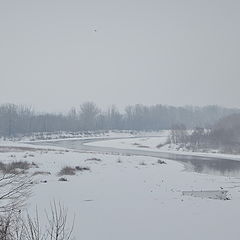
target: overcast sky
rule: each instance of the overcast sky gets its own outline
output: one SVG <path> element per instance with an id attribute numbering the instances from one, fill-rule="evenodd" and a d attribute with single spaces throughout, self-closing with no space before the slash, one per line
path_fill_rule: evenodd
<path id="1" fill-rule="evenodd" d="M 100 107 L 114 104 L 120 107 L 130 104 L 141 103 L 146 105 L 159 103 L 173 105 L 198 105 L 215 104 L 233 107 L 240 107 L 240 1 L 222 0 L 184 0 L 167 1 L 157 0 L 108 0 L 74 0 L 36 0 L 0 0 L 0 103 L 12 102 L 31 105 L 41 111 L 64 111 L 85 101 L 95 101 Z"/>

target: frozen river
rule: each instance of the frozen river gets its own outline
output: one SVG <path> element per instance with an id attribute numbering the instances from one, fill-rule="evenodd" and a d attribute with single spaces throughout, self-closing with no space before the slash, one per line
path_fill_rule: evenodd
<path id="1" fill-rule="evenodd" d="M 45 142 L 37 143 L 43 145 L 48 145 L 62 147 L 82 151 L 102 153 L 107 153 L 127 155 L 146 156 L 154 157 L 164 159 L 172 160 L 180 162 L 184 164 L 187 170 L 188 170 L 200 173 L 212 174 L 228 176 L 240 177 L 240 161 L 236 160 L 219 157 L 213 157 L 197 156 L 193 154 L 183 154 L 173 153 L 145 150 L 127 149 L 112 147 L 102 146 L 98 146 L 88 145 L 88 143 L 99 141 L 103 141 L 116 139 L 118 138 L 91 138 L 93 139 L 72 140 L 68 140 Z M 123 140 L 123 138 L 119 138 L 119 140 Z"/>

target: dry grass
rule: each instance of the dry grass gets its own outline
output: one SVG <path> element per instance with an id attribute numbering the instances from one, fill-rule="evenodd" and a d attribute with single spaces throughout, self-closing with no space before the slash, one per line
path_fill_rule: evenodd
<path id="1" fill-rule="evenodd" d="M 64 181 L 64 182 L 68 181 L 67 178 L 62 177 L 57 180 L 59 181 Z"/>
<path id="2" fill-rule="evenodd" d="M 46 171 L 37 171 L 33 173 L 32 176 L 41 175 L 51 175 L 51 173 Z"/>
<path id="3" fill-rule="evenodd" d="M 141 145 L 137 146 L 140 148 L 151 148 L 149 146 Z"/>
<path id="4" fill-rule="evenodd" d="M 84 166 L 77 166 L 74 168 L 75 167 L 66 166 L 62 168 L 58 174 L 58 176 L 69 175 L 75 175 L 76 173 L 76 171 L 80 171 L 81 172 L 86 171 L 90 171 L 90 167 Z"/>
<path id="5" fill-rule="evenodd" d="M 2 162 L 0 162 L 0 171 L 1 171 L 6 174 L 7 173 L 22 173 L 29 169 L 29 168 L 33 165 L 25 161 L 16 161 L 14 162 L 8 163 L 6 164 Z"/>
<path id="6" fill-rule="evenodd" d="M 48 149 L 36 148 L 26 147 L 10 146 L 0 146 L 0 152 L 29 152 L 44 151 L 48 150 L 49 151 L 57 151 L 53 149 Z"/>
<path id="7" fill-rule="evenodd" d="M 102 160 L 98 158 L 91 158 L 89 159 L 84 160 L 87 161 L 92 161 L 101 162 Z"/>
<path id="8" fill-rule="evenodd" d="M 156 162 L 159 164 L 166 164 L 166 162 L 160 159 Z"/>
<path id="9" fill-rule="evenodd" d="M 77 166 L 74 168 L 78 171 L 90 171 L 90 168 L 89 167 L 85 167 Z"/>
<path id="10" fill-rule="evenodd" d="M 76 173 L 76 168 L 70 167 L 71 166 L 66 166 L 62 168 L 58 174 L 59 176 L 66 175 L 75 175 Z"/>

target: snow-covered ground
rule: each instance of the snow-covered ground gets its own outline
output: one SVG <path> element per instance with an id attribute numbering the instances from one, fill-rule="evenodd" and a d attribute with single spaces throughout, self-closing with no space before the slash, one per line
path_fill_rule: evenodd
<path id="1" fill-rule="evenodd" d="M 32 133 L 31 135 L 27 136 L 23 136 L 13 137 L 9 138 L 3 137 L 0 138 L 0 143 L 9 141 L 12 142 L 33 142 L 38 141 L 36 142 L 45 141 L 56 141 L 76 139 L 81 139 L 102 138 L 115 138 L 139 136 L 158 136 L 164 132 L 169 132 L 168 130 L 164 131 L 153 131 L 149 132 L 145 131 L 120 130 L 110 130 L 108 131 L 101 130 L 97 131 L 92 131 L 70 132 L 66 132 L 62 131 L 58 132 Z"/>
<path id="2" fill-rule="evenodd" d="M 168 135 L 164 132 L 162 136 L 156 136 L 152 137 L 144 136 L 136 136 L 136 138 L 129 138 L 115 139 L 109 140 L 97 141 L 89 143 L 87 143 L 87 145 L 105 147 L 110 147 L 126 149 L 134 149 L 138 150 L 142 149 L 145 150 L 149 150 L 160 151 L 160 148 L 158 148 L 159 143 L 160 144 L 165 144 L 166 140 L 167 142 Z"/>
<path id="3" fill-rule="evenodd" d="M 209 150 L 209 152 L 205 152 L 195 151 L 195 152 L 180 148 L 179 147 L 178 145 L 170 144 L 166 143 L 168 139 L 169 133 L 169 131 L 165 130 L 167 131 L 159 131 L 158 134 L 151 136 L 146 134 L 145 136 L 140 134 L 135 136 L 134 138 L 126 138 L 122 137 L 122 139 L 115 139 L 103 141 L 99 141 L 87 143 L 87 145 L 93 146 L 104 147 L 109 147 L 125 149 L 130 149 L 150 151 L 162 152 L 182 154 L 185 155 L 191 155 L 209 157 L 214 157 L 218 158 L 219 157 L 229 159 L 239 160 L 240 162 L 240 155 L 227 154 L 219 153 L 213 150 L 213 151 Z"/>
<path id="4" fill-rule="evenodd" d="M 32 150 L 28 144 L 29 149 L 19 148 L 23 144 L 8 143 L 9 151 L 0 151 L 0 161 L 7 162 L 22 160 L 36 163 L 39 168 L 30 168 L 29 174 L 39 171 L 52 173 L 34 176 L 33 194 L 28 203 L 27 207 L 30 214 L 34 214 L 36 205 L 40 214 L 40 218 L 44 219 L 44 209 L 48 209 L 51 201 L 60 201 L 69 209 L 69 221 L 75 216 L 74 236 L 76 240 L 82 239 L 87 240 L 122 240 L 171 239 L 207 240 L 220 239 L 239 239 L 240 234 L 239 223 L 240 209 L 239 205 L 240 199 L 240 179 L 231 177 L 215 176 L 184 171 L 184 165 L 170 160 L 164 160 L 167 164 L 159 164 L 157 158 L 136 156 L 128 156 L 88 153 L 73 151 L 67 151 L 61 148 L 41 147 L 35 146 Z M 137 141 L 143 145 L 153 149 L 161 138 L 147 138 L 124 140 L 112 140 L 96 143 L 111 146 L 114 141 L 114 147 L 129 146 L 139 148 L 131 144 Z M 183 195 L 182 191 L 217 191 L 226 189 L 231 200 L 210 199 L 207 195 L 196 197 Z M 61 168 L 66 166 L 82 166 L 89 167 L 91 171 L 76 172 L 76 176 L 65 176 L 69 181 L 60 183 L 58 174 Z M 90 160 L 96 157 L 102 161 Z"/>

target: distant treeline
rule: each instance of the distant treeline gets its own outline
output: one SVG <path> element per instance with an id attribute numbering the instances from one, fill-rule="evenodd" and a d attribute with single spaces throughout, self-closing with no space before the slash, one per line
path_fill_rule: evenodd
<path id="1" fill-rule="evenodd" d="M 222 118 L 214 124 L 211 128 L 207 129 L 199 127 L 197 127 L 191 132 L 188 131 L 186 127 L 182 124 L 173 126 L 170 132 L 170 139 L 171 143 L 177 144 L 179 146 L 195 151 L 207 151 L 210 149 L 214 149 L 224 153 L 239 154 L 240 152 L 240 113 L 236 113 Z"/>
<path id="2" fill-rule="evenodd" d="M 95 130 L 144 130 L 148 131 L 165 129 L 169 129 L 176 124 L 184 124 L 187 128 L 202 127 L 210 127 L 220 119 L 231 114 L 240 112 L 240 109 L 230 109 L 217 106 L 195 107 L 190 106 L 182 107 L 177 107 L 162 105 L 147 106 L 141 105 L 127 106 L 123 112 L 121 112 L 114 106 L 109 107 L 108 111 L 103 111 L 97 107 L 95 103 L 89 102 L 85 102 L 77 108 L 72 108 L 67 114 L 45 113 L 37 113 L 30 107 L 21 105 L 9 104 L 0 105 L 0 136 L 15 136 L 20 134 L 25 135 L 35 132 L 48 132 L 69 131 L 73 132 Z"/>

